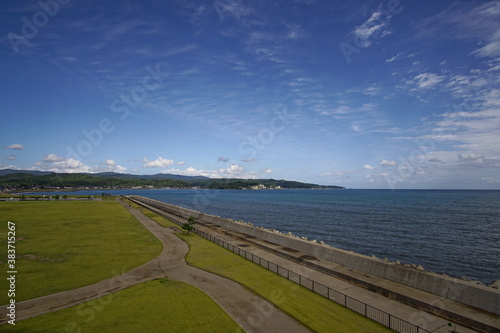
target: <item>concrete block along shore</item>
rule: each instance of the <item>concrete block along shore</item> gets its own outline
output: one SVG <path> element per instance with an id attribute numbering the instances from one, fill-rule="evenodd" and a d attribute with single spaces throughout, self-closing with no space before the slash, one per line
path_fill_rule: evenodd
<path id="1" fill-rule="evenodd" d="M 254 226 L 249 223 L 227 219 L 141 197 L 133 196 L 133 198 L 146 203 L 157 205 L 175 215 L 184 219 L 191 217 L 202 223 L 219 227 L 234 231 L 291 249 L 344 266 L 348 268 L 369 274 L 416 289 L 421 290 L 448 300 L 455 301 L 493 314 L 500 315 L 500 290 L 480 285 L 470 281 L 466 281 L 431 272 L 424 271 L 419 267 L 409 267 L 374 257 L 370 257 L 336 248 L 327 245 L 305 240 L 298 237 L 280 233 L 276 231 Z"/>

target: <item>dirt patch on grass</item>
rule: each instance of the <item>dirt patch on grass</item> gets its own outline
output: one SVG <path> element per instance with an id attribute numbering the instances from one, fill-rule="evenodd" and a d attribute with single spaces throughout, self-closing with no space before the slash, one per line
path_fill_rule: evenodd
<path id="1" fill-rule="evenodd" d="M 50 262 L 62 262 L 65 260 L 62 258 L 53 258 L 43 257 L 38 255 L 32 254 L 27 254 L 21 257 L 31 261 Z"/>

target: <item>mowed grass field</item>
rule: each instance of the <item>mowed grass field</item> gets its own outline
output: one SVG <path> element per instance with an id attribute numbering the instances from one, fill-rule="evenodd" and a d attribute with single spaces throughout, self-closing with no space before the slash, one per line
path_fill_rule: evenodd
<path id="1" fill-rule="evenodd" d="M 0 202 L 0 259 L 1 263 L 0 282 L 0 290 L 8 290 L 6 277 L 7 265 L 7 221 L 14 222 L 16 227 L 16 298 L 17 302 L 87 285 L 121 274 L 156 257 L 163 248 L 161 242 L 150 233 L 117 201 L 66 201 L 23 202 Z M 7 304 L 9 299 L 3 291 L 0 295 L 0 304 Z"/>
<path id="2" fill-rule="evenodd" d="M 66 309 L 17 322 L 15 326 L 7 325 L 0 328 L 3 332 L 58 333 L 85 333 L 104 332 L 108 333 L 137 332 L 185 332 L 189 333 L 208 332 L 234 333 L 243 331 L 238 324 L 211 298 L 198 289 L 182 282 L 163 279 L 160 279 L 140 284 L 110 295 Z"/>
<path id="3" fill-rule="evenodd" d="M 238 332 L 242 329 L 209 297 L 198 289 L 180 282 L 161 279 L 135 286 L 111 295 L 70 308 L 18 322 L 15 326 L 7 325 L 0 328 L 8 332 L 144 332 Z M 229 278 L 242 284 L 255 293 L 265 298 L 316 332 L 389 332 L 384 327 L 336 304 L 317 294 L 261 267 L 194 234 L 180 234 L 181 238 L 191 246 L 187 261 L 192 265 Z M 167 220 L 147 210 L 141 208 L 144 214 L 152 218 L 165 227 L 178 226 Z M 79 269 L 77 263 L 72 262 L 73 269 Z M 125 216 L 132 217 L 125 209 Z M 132 253 L 136 252 L 132 244 Z M 57 266 L 58 270 L 64 266 Z M 264 310 L 261 315 L 266 315 Z"/>
<path id="4" fill-rule="evenodd" d="M 195 234 L 178 233 L 177 235 L 187 242 L 190 248 L 186 261 L 191 265 L 231 279 L 245 286 L 253 292 L 270 301 L 276 306 L 316 332 L 391 332 L 387 328 L 331 301 L 250 261 L 219 246 Z M 142 208 L 143 213 L 156 221 L 164 227 L 174 226 L 180 228 L 176 224 L 154 213 Z"/>

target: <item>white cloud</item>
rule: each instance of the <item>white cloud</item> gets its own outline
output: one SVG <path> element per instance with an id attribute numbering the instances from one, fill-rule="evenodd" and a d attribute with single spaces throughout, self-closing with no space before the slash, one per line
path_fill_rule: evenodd
<path id="1" fill-rule="evenodd" d="M 228 162 L 229 160 L 229 158 L 221 156 L 219 156 L 217 161 L 220 162 Z"/>
<path id="2" fill-rule="evenodd" d="M 498 21 L 500 17 L 500 5 L 498 1 L 466 2 L 453 2 L 445 9 L 432 17 L 423 20 L 417 25 L 420 31 L 419 36 L 427 38 L 436 38 L 439 40 L 451 40 L 449 39 L 482 41 L 490 39 L 492 35 L 498 31 Z"/>
<path id="3" fill-rule="evenodd" d="M 373 13 L 369 19 L 361 25 L 356 27 L 353 31 L 355 36 L 355 40 L 359 41 L 358 43 L 360 47 L 364 47 L 366 48 L 370 46 L 375 38 L 381 38 L 389 34 L 390 34 L 390 28 L 388 28 L 392 15 L 385 16 L 380 6 L 377 11 Z"/>
<path id="4" fill-rule="evenodd" d="M 97 168 L 92 171 L 95 172 L 110 172 L 123 173 L 128 169 L 124 167 L 119 165 L 112 159 L 108 159 L 103 163 L 107 166 L 103 169 Z"/>
<path id="5" fill-rule="evenodd" d="M 0 169 L 8 169 L 19 170 L 21 169 L 17 166 L 13 165 L 9 165 L 1 163 L 0 164 Z"/>
<path id="6" fill-rule="evenodd" d="M 381 166 L 395 166 L 398 164 L 394 161 L 382 160 L 380 163 Z"/>
<path id="7" fill-rule="evenodd" d="M 365 170 L 374 170 L 375 168 L 373 166 L 366 164 L 365 164 L 363 168 Z"/>
<path id="8" fill-rule="evenodd" d="M 475 163 L 479 163 L 479 164 L 483 163 L 485 157 L 482 155 L 477 154 L 473 153 L 462 153 L 462 152 L 457 155 L 460 161 L 469 161 Z"/>
<path id="9" fill-rule="evenodd" d="M 388 59 L 387 58 L 385 62 L 387 63 L 394 62 L 396 60 L 401 58 L 402 53 L 398 53 L 398 54 Z"/>
<path id="10" fill-rule="evenodd" d="M 154 168 L 154 167 L 158 167 L 162 168 L 173 165 L 174 163 L 174 161 L 170 159 L 166 159 L 160 156 L 155 160 L 151 161 L 146 158 L 144 158 L 144 162 L 143 167 Z"/>
<path id="11" fill-rule="evenodd" d="M 92 168 L 84 164 L 84 163 L 73 158 L 62 158 L 55 154 L 50 154 L 44 157 L 43 161 L 35 163 L 31 170 L 50 171 L 60 173 L 85 173 L 92 172 Z"/>
<path id="12" fill-rule="evenodd" d="M 24 148 L 24 146 L 20 144 L 13 144 L 11 145 L 3 147 L 6 149 L 17 150 L 23 150 Z"/>
<path id="13" fill-rule="evenodd" d="M 413 53 L 409 54 L 405 54 L 405 52 L 401 52 L 386 60 L 385 62 L 388 63 L 394 62 L 394 61 L 402 59 L 413 58 L 415 57 L 415 54 Z"/>
<path id="14" fill-rule="evenodd" d="M 500 178 L 486 177 L 482 177 L 481 180 L 482 180 L 489 183 L 500 183 Z"/>
<path id="15" fill-rule="evenodd" d="M 5 159 L 10 160 L 15 160 L 16 158 L 16 156 L 14 155 L 10 155 Z"/>
<path id="16" fill-rule="evenodd" d="M 269 174 L 269 173 L 273 173 L 273 170 L 269 168 L 265 169 L 264 168 L 264 173 Z"/>
<path id="17" fill-rule="evenodd" d="M 344 178 L 348 178 L 350 174 L 354 173 L 356 171 L 349 169 L 345 170 L 343 170 L 336 172 L 329 172 L 320 174 L 320 176 L 325 177 L 335 176 L 339 176 Z"/>
<path id="18" fill-rule="evenodd" d="M 428 89 L 432 88 L 442 81 L 444 78 L 444 76 L 440 76 L 434 73 L 423 73 L 414 77 L 413 82 L 415 82 L 419 88 L 424 89 Z"/>
<path id="19" fill-rule="evenodd" d="M 60 162 L 64 160 L 64 158 L 60 157 L 55 154 L 48 154 L 50 155 L 46 155 L 43 160 L 45 162 Z"/>
<path id="20" fill-rule="evenodd" d="M 253 179 L 257 178 L 257 174 L 254 172 L 247 172 L 244 168 L 236 164 L 232 164 L 226 168 L 222 168 L 215 170 L 201 170 L 191 167 L 189 167 L 183 170 L 174 168 L 162 171 L 162 173 L 166 173 L 173 174 L 189 176 L 202 176 L 210 178 L 236 178 Z"/>
<path id="21" fill-rule="evenodd" d="M 112 159 L 108 159 L 104 162 L 100 162 L 98 166 L 93 167 L 73 158 L 64 158 L 54 154 L 49 154 L 44 157 L 42 161 L 36 162 L 29 170 L 50 171 L 58 173 L 86 173 L 111 172 L 124 173 L 127 169 L 124 167 L 119 165 Z"/>
<path id="22" fill-rule="evenodd" d="M 197 47 L 196 45 L 192 44 L 184 46 L 175 48 L 174 48 L 166 52 L 167 57 L 168 56 L 172 56 L 175 55 L 192 51 L 196 49 Z"/>
<path id="23" fill-rule="evenodd" d="M 487 44 L 481 48 L 471 53 L 480 57 L 492 57 L 492 58 L 500 56 L 500 31 L 494 36 L 498 39 L 491 41 Z"/>

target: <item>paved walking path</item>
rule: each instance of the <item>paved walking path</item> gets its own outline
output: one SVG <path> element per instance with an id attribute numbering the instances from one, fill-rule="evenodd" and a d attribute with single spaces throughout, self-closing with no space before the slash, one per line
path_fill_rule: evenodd
<path id="1" fill-rule="evenodd" d="M 361 301 L 369 305 L 414 324 L 434 333 L 447 333 L 456 326 L 457 331 L 461 333 L 474 333 L 475 331 L 462 326 L 453 324 L 451 328 L 448 325 L 449 321 L 424 311 L 402 303 L 339 279 L 335 277 L 305 266 L 301 264 L 270 252 L 262 248 L 270 248 L 281 249 L 283 252 L 283 247 L 275 244 L 252 237 L 249 240 L 248 235 L 238 233 L 233 230 L 225 230 L 219 225 L 210 227 L 197 223 L 196 228 L 202 231 L 218 238 L 236 247 L 243 247 L 246 252 L 251 253 L 268 261 L 275 264 L 320 283 L 334 290 Z M 161 210 L 143 203 L 141 203 L 149 209 L 173 221 L 185 221 L 165 210 Z M 357 278 L 368 278 L 366 274 L 347 269 L 345 269 L 344 274 L 360 275 Z M 379 280 L 390 285 L 394 283 L 370 275 L 370 279 Z M 500 317 L 496 317 L 491 323 L 494 327 L 499 326 Z M 421 293 L 417 290 L 403 286 L 408 293 Z M 325 261 L 316 258 L 312 261 L 317 264 L 329 264 Z M 304 254 L 297 251 L 296 256 L 301 256 Z M 334 265 L 336 269 L 340 269 L 340 265 Z M 261 245 L 261 248 L 256 246 L 257 243 Z"/>
<path id="2" fill-rule="evenodd" d="M 143 265 L 121 275 L 87 286 L 17 303 L 16 304 L 16 321 L 63 309 L 116 292 L 140 283 L 163 277 L 184 282 L 199 288 L 211 297 L 241 326 L 248 332 L 310 332 L 304 326 L 263 299 L 253 294 L 236 282 L 187 265 L 185 261 L 185 256 L 189 249 L 187 244 L 175 236 L 176 229 L 162 227 L 154 221 L 135 209 L 128 208 L 130 212 L 152 233 L 163 243 L 164 249 L 158 257 Z M 2 315 L 1 324 L 8 320 L 5 315 L 7 311 L 6 306 L 2 306 L 0 310 Z"/>

